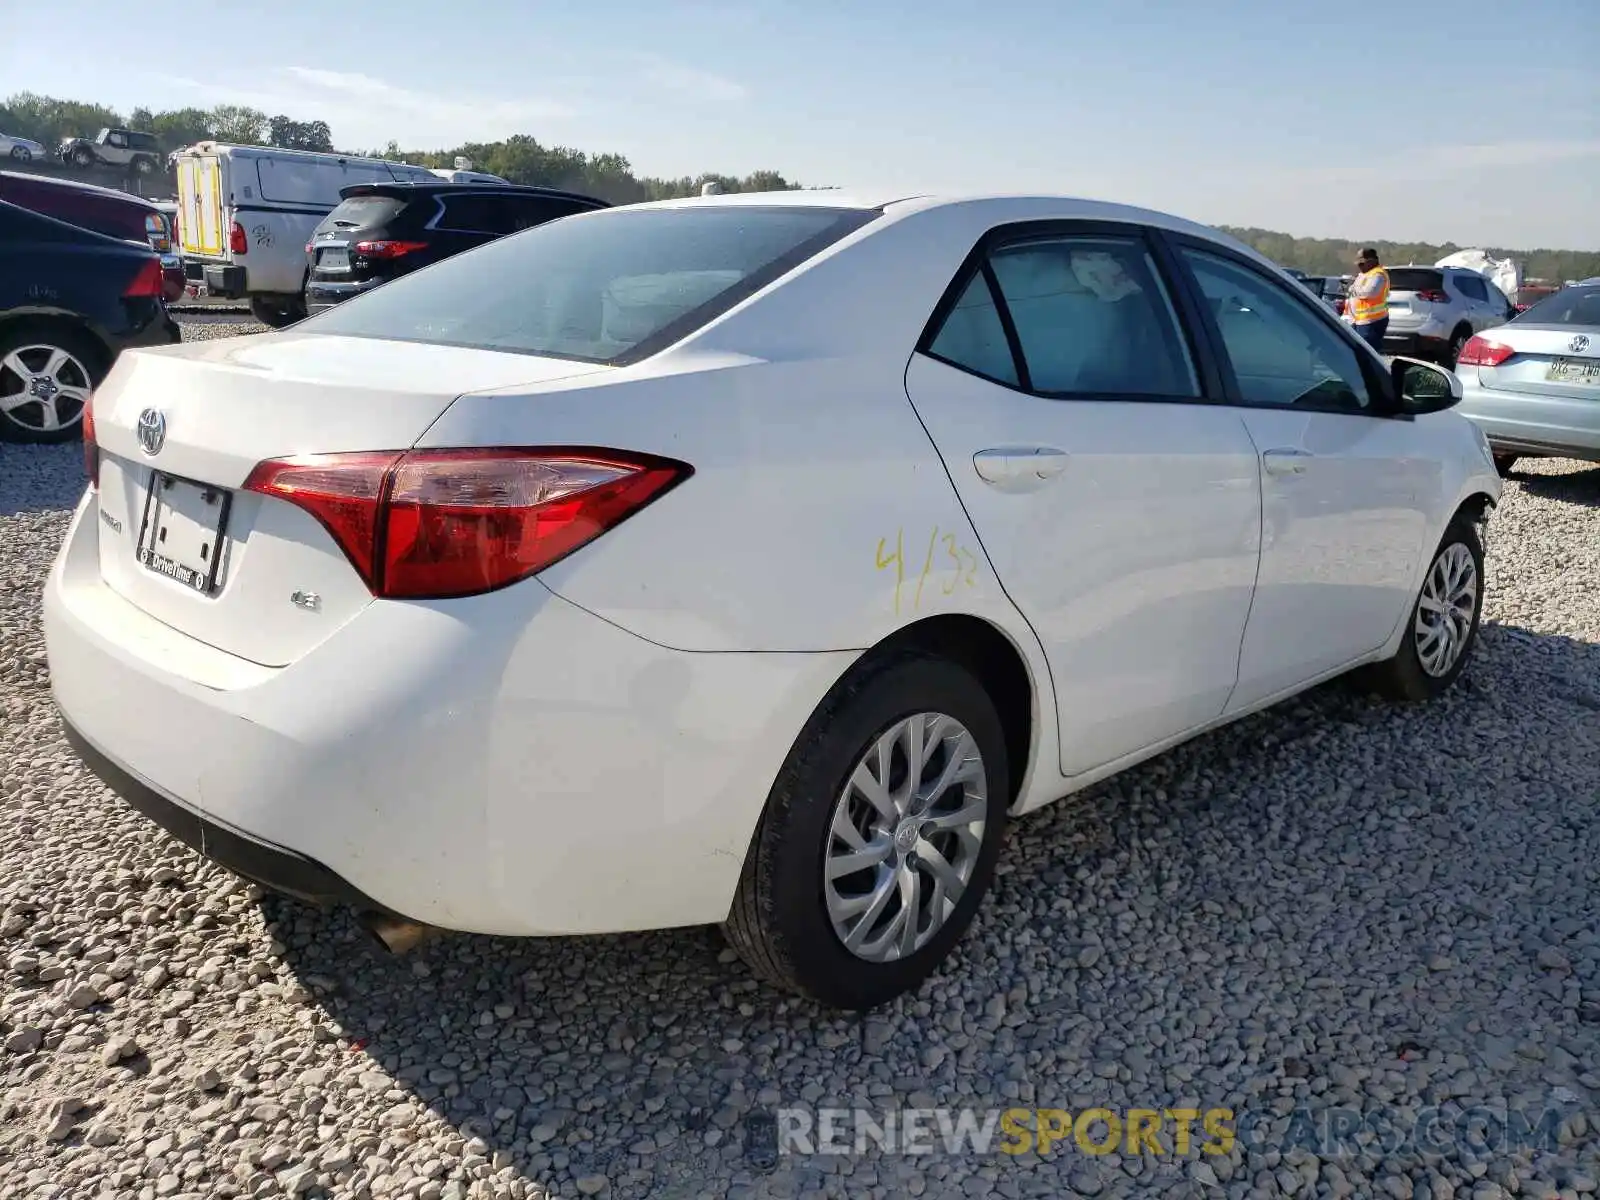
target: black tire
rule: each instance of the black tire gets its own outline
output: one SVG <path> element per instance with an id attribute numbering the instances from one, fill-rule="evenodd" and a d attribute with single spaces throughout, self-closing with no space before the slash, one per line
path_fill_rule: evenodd
<path id="1" fill-rule="evenodd" d="M 1481 618 L 1485 585 L 1483 547 L 1477 527 L 1459 515 L 1450 525 L 1430 561 L 1423 589 L 1452 545 L 1463 545 L 1470 554 L 1475 574 L 1475 590 L 1472 614 L 1463 644 L 1449 670 L 1434 675 L 1424 668 L 1419 652 L 1417 629 L 1419 612 L 1424 605 L 1421 591 L 1408 612 L 1404 637 L 1396 655 L 1367 669 L 1363 680 L 1372 690 L 1390 699 L 1415 702 L 1433 699 L 1448 689 L 1461 674 L 1475 646 Z"/>
<path id="2" fill-rule="evenodd" d="M 7 357 L 21 348 L 47 347 L 64 351 L 73 358 L 75 366 L 66 372 L 66 381 L 73 386 L 97 387 L 109 369 L 108 356 L 103 346 L 85 332 L 51 322 L 23 322 L 0 331 L 0 396 L 13 395 L 27 385 L 12 369 L 3 365 Z M 0 441 L 35 444 L 68 442 L 82 437 L 82 408 L 78 408 L 52 429 L 43 428 L 42 409 L 36 401 L 8 410 L 0 404 Z M 41 369 L 36 362 L 32 369 Z"/>
<path id="3" fill-rule="evenodd" d="M 86 169 L 94 165 L 94 155 L 87 147 L 77 147 L 70 152 L 69 160 L 72 164 L 81 169 Z"/>
<path id="4" fill-rule="evenodd" d="M 1455 330 L 1443 354 L 1441 365 L 1448 369 L 1453 370 L 1464 347 L 1471 337 L 1471 330 L 1463 327 Z"/>
<path id="5" fill-rule="evenodd" d="M 132 162 L 132 170 L 135 175 L 142 177 L 148 177 L 156 171 L 156 163 L 151 159 L 143 156 L 135 158 Z"/>
<path id="6" fill-rule="evenodd" d="M 250 311 L 255 319 L 273 329 L 284 328 L 304 318 L 306 314 L 303 299 L 288 300 L 269 297 L 251 297 L 250 302 Z"/>
<path id="7" fill-rule="evenodd" d="M 952 662 L 918 653 L 898 653 L 865 663 L 834 688 L 801 732 L 773 786 L 747 857 L 732 911 L 722 929 L 728 941 L 760 978 L 826 1005 L 853 1010 L 871 1009 L 917 987 L 944 960 L 964 933 L 988 889 L 1005 832 L 1010 776 L 1001 721 L 989 694 L 972 674 Z M 970 732 L 981 756 L 987 794 L 984 827 L 967 887 L 945 922 L 921 949 L 889 962 L 870 962 L 845 948 L 828 916 L 823 886 L 824 861 L 834 809 L 852 771 L 877 738 L 901 719 L 926 711 L 952 716 Z"/>
<path id="8" fill-rule="evenodd" d="M 10 157 L 15 160 L 22 163 L 27 163 L 31 161 L 32 155 L 28 149 L 19 145 L 11 148 L 10 153 Z"/>
<path id="9" fill-rule="evenodd" d="M 1502 478 L 1509 475 L 1513 467 L 1519 459 L 1519 455 L 1507 453 L 1495 453 L 1493 457 L 1494 465 L 1497 472 Z"/>

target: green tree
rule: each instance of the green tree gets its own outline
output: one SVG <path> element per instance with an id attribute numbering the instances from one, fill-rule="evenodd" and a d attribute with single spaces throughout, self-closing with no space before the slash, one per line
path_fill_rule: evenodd
<path id="1" fill-rule="evenodd" d="M 330 129 L 326 122 L 319 120 L 307 122 L 300 122 L 281 114 L 270 118 L 268 140 L 273 147 L 324 152 L 333 151 Z"/>
<path id="2" fill-rule="evenodd" d="M 220 105 L 211 111 L 210 117 L 216 140 L 231 144 L 252 145 L 265 145 L 270 123 L 265 113 L 247 106 L 233 105 Z"/>
<path id="3" fill-rule="evenodd" d="M 96 104 L 61 99 L 24 92 L 9 96 L 0 107 L 0 130 L 39 141 L 50 147 L 66 137 L 93 137 L 101 128 L 123 126 L 123 117 L 115 110 Z"/>

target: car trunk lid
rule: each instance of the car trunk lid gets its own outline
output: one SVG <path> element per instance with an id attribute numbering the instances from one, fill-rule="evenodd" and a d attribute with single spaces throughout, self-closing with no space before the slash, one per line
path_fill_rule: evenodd
<path id="1" fill-rule="evenodd" d="M 314 647 L 371 602 L 371 594 L 330 533 L 303 509 L 279 499 L 240 490 L 256 464 L 266 459 L 325 453 L 408 449 L 462 392 L 551 380 L 606 368 L 528 356 L 388 341 L 291 332 L 127 354 L 94 398 L 95 431 L 100 452 L 100 568 L 105 584 L 149 615 L 209 645 L 265 666 L 286 666 Z"/>
<path id="2" fill-rule="evenodd" d="M 1491 329 L 1481 336 L 1483 341 L 1510 348 L 1514 353 L 1496 366 L 1477 366 L 1479 384 L 1486 389 L 1576 398 L 1600 398 L 1600 328 L 1586 330 L 1569 326 L 1528 326 L 1512 324 Z"/>

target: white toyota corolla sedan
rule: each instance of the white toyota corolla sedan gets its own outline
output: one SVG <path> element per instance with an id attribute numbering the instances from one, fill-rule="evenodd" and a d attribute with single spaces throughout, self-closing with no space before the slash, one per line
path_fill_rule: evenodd
<path id="1" fill-rule="evenodd" d="M 1270 262 L 1213 230 L 1156 212 L 1063 198 L 860 198 L 827 191 L 701 198 L 574 215 L 450 259 L 276 334 L 125 353 L 93 400 L 86 445 L 91 480 L 48 583 L 44 612 L 54 692 L 76 750 L 127 801 L 204 854 L 281 892 L 354 905 L 393 948 L 435 929 L 510 935 L 569 935 L 719 922 L 759 975 L 833 1005 L 868 1008 L 913 987 L 953 949 L 989 886 L 1007 821 L 1216 726 L 1356 668 L 1393 696 L 1425 700 L 1453 683 L 1473 646 L 1483 598 L 1482 529 L 1501 487 L 1482 435 L 1455 411 L 1460 384 L 1436 366 L 1376 356 Z"/>

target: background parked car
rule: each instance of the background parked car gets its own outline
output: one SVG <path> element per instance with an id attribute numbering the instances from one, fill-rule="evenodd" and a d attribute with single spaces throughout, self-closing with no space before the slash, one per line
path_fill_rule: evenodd
<path id="1" fill-rule="evenodd" d="M 125 346 L 168 345 L 181 340 L 178 327 L 164 308 L 161 260 L 147 245 L 108 236 L 0 200 L 0 440 L 27 442 L 60 442 L 80 436 L 88 398 Z"/>
<path id="2" fill-rule="evenodd" d="M 442 183 L 357 184 L 341 189 L 341 203 L 317 226 L 307 247 L 306 311 L 325 309 L 398 276 L 501 237 L 571 214 L 609 207 L 602 199 L 550 189 L 504 184 L 469 183 L 465 185 Z"/>
<path id="3" fill-rule="evenodd" d="M 159 204 L 116 190 L 75 181 L 0 170 L 0 200 L 107 236 L 147 244 L 163 258 L 164 298 L 169 304 L 183 295 L 185 283 L 181 263 L 174 252 L 172 215 Z"/>
<path id="4" fill-rule="evenodd" d="M 10 135 L 0 132 L 0 156 L 22 163 L 45 158 L 48 154 L 41 143 L 16 135 Z"/>
<path id="5" fill-rule="evenodd" d="M 1469 340 L 1454 368 L 1463 385 L 1462 413 L 1479 425 L 1489 440 L 1498 469 L 1504 474 L 1520 456 L 1558 456 L 1600 462 L 1600 280 L 1551 294 L 1508 323 Z"/>
<path id="6" fill-rule="evenodd" d="M 130 173 L 142 176 L 154 175 L 162 158 L 159 142 L 153 134 L 121 128 L 104 128 L 93 139 L 75 138 L 64 139 L 58 149 L 58 157 L 67 164 L 84 170 L 96 164 L 127 169 Z"/>
<path id="7" fill-rule="evenodd" d="M 1481 273 L 1461 268 L 1407 265 L 1387 267 L 1391 286 L 1388 330 L 1384 340 L 1385 352 L 1433 359 L 1448 367 L 1455 364 L 1463 347 L 1473 335 L 1508 321 L 1517 313 L 1510 299 Z"/>

